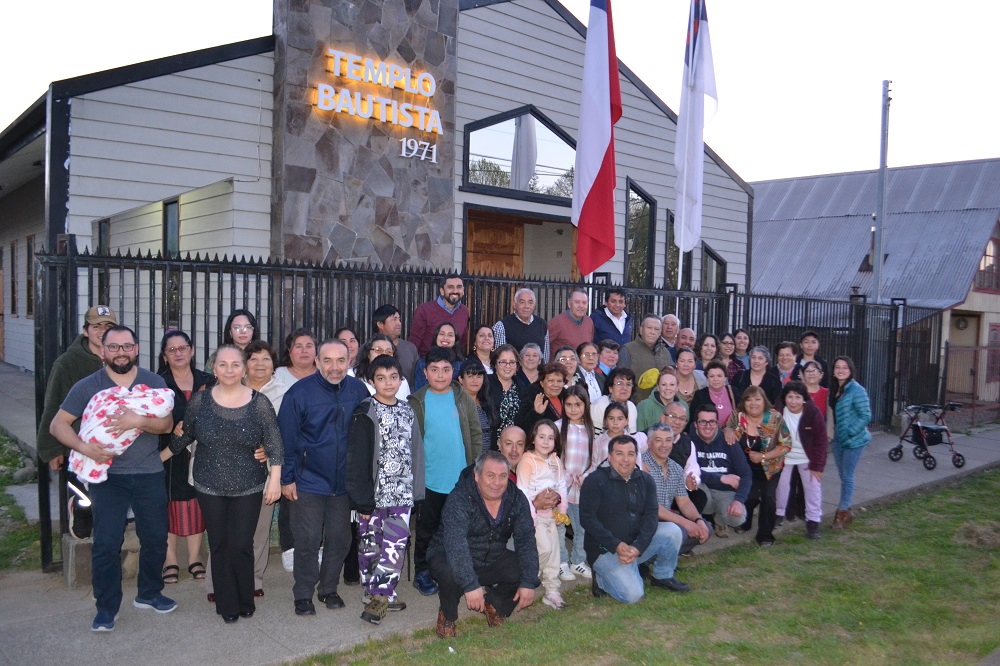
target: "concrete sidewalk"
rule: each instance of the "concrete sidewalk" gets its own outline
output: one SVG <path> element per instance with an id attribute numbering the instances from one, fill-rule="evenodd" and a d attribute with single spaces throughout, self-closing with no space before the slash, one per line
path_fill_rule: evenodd
<path id="1" fill-rule="evenodd" d="M 285 662 L 324 652 L 344 650 L 364 641 L 433 628 L 437 612 L 437 597 L 421 597 L 403 576 L 399 597 L 409 605 L 405 611 L 388 615 L 379 628 L 360 620 L 361 588 L 341 586 L 339 591 L 348 608 L 329 612 L 320 603 L 315 618 L 301 618 L 293 615 L 292 576 L 281 569 L 279 553 L 273 550 L 264 585 L 266 596 L 258 600 L 255 617 L 225 626 L 206 599 L 203 587 L 184 572 L 179 584 L 169 586 L 163 591 L 180 603 L 177 611 L 165 616 L 134 608 L 129 601 L 135 594 L 135 580 L 125 582 L 124 600 L 115 632 L 95 635 L 89 628 L 95 611 L 90 589 L 68 590 L 60 575 L 29 571 L 0 576 L 0 664 L 51 663 L 97 664 L 146 663 L 155 655 L 181 663 L 223 663 L 268 664 Z M 1000 427 L 983 428 L 968 436 L 956 436 L 956 449 L 967 458 L 962 470 L 953 467 L 946 447 L 933 447 L 939 466 L 928 472 L 906 447 L 901 461 L 892 463 L 886 454 L 899 440 L 888 434 L 878 434 L 866 450 L 857 469 L 855 512 L 863 516 L 865 511 L 909 493 L 924 490 L 1000 464 Z M 19 404 L 33 395 L 33 381 L 29 375 L 0 364 L 0 404 L 17 407 L 0 410 L 0 425 L 30 445 L 34 444 L 33 404 Z M 824 533 L 828 532 L 839 491 L 839 478 L 831 457 L 824 475 Z M 698 550 L 702 552 L 750 540 L 749 534 L 713 540 Z M 799 520 L 776 531 L 779 546 L 783 535 L 803 533 L 805 525 Z M 37 506 L 37 491 L 26 486 L 16 492 L 20 501 Z M 21 411 L 31 415 L 31 425 L 20 424 Z M 697 566 L 698 556 L 681 563 L 685 567 Z M 182 571 L 187 560 L 181 552 Z"/>

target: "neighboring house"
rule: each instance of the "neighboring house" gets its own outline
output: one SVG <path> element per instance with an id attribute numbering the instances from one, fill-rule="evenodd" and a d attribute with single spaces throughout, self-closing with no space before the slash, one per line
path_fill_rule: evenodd
<path id="1" fill-rule="evenodd" d="M 886 219 L 883 231 L 883 301 L 904 297 L 909 305 L 944 309 L 943 340 L 958 346 L 1000 346 L 1000 159 L 893 168 L 888 170 Z M 876 210 L 877 170 L 766 181 L 751 183 L 755 191 L 752 258 L 754 268 L 751 290 L 756 293 L 786 294 L 842 299 L 858 294 L 874 300 L 872 263 L 873 217 Z M 972 393 L 972 377 L 978 375 L 981 382 L 1000 382 L 1000 372 L 980 372 L 953 364 L 948 371 L 948 389 Z"/>
<path id="2" fill-rule="evenodd" d="M 586 28 L 555 0 L 415 0 L 399 11 L 345 12 L 337 0 L 303 3 L 275 0 L 276 34 L 60 81 L 0 134 L 0 289 L 5 295 L 0 322 L 0 361 L 33 368 L 31 248 L 52 247 L 60 234 L 75 233 L 80 251 L 185 253 L 363 263 L 575 279 L 575 229 L 569 221 Z M 634 286 L 678 286 L 676 247 L 671 252 L 676 115 L 622 63 L 618 65 L 625 113 L 616 126 L 616 255 L 598 270 L 604 278 Z M 706 145 L 702 241 L 685 261 L 685 286 L 712 291 L 729 282 L 746 291 L 752 189 Z M 378 118 L 378 112 L 344 114 L 332 96 L 334 91 L 375 92 L 401 105 L 419 103 L 440 114 L 439 132 Z M 336 60 L 330 48 L 413 76 L 392 86 L 348 79 L 350 55 Z"/>

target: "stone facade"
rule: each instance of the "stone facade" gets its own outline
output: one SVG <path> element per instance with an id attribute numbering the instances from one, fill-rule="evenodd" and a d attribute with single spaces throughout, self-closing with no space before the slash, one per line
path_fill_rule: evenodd
<path id="1" fill-rule="evenodd" d="M 275 0 L 274 31 L 276 35 L 272 218 L 272 255 L 289 259 L 312 261 L 363 260 L 383 265 L 450 268 L 453 264 L 456 61 L 459 0 Z M 367 102 L 368 119 L 317 106 L 319 84 L 387 99 L 400 106 L 407 103 L 431 108 L 441 116 L 441 134 L 382 121 Z M 332 72 L 331 48 L 392 66 L 432 75 L 437 89 L 428 97 L 396 87 L 349 79 L 343 72 Z M 402 140 L 413 139 L 436 146 L 436 161 L 404 156 Z"/>

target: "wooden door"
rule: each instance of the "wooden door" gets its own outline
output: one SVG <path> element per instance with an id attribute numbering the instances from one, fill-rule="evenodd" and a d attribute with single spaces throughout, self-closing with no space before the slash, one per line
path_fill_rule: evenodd
<path id="1" fill-rule="evenodd" d="M 953 353 L 949 354 L 947 385 L 949 391 L 964 394 L 972 394 L 982 365 L 981 355 L 976 352 L 973 348 L 979 344 L 979 330 L 980 320 L 978 316 L 960 313 L 952 312 L 949 336 L 949 342 L 952 347 L 963 347 L 968 349 L 955 349 Z"/>
<path id="2" fill-rule="evenodd" d="M 524 240 L 524 228 L 522 223 L 505 219 L 489 219 L 470 216 L 467 227 L 466 267 L 468 272 L 501 276 L 521 276 L 523 272 Z"/>

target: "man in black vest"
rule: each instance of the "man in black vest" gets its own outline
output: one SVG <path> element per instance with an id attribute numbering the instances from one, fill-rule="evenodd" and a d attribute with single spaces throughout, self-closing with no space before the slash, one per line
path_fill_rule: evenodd
<path id="1" fill-rule="evenodd" d="M 494 324 L 493 328 L 495 347 L 505 344 L 511 344 L 519 351 L 528 343 L 536 343 L 543 351 L 543 362 L 547 362 L 550 355 L 549 339 L 546 321 L 539 317 L 535 317 L 536 297 L 534 292 L 528 288 L 521 288 L 515 293 L 514 302 L 514 311 Z"/>

